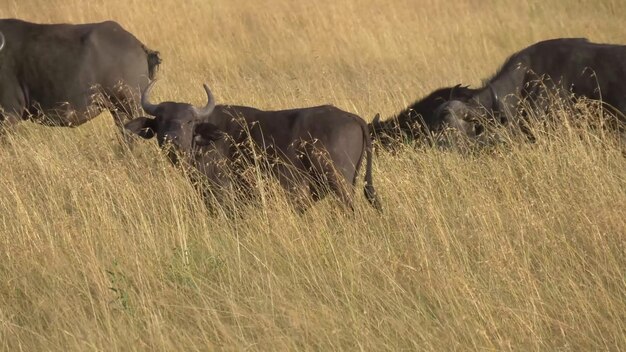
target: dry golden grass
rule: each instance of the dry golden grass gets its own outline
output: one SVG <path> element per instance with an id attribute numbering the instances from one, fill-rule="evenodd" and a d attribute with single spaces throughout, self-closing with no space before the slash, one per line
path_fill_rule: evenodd
<path id="1" fill-rule="evenodd" d="M 121 151 L 112 122 L 106 115 L 75 129 L 47 128 L 25 123 L 1 143 L 0 166 L 0 343 L 3 350 L 336 350 L 626 350 L 626 161 L 621 144 L 599 133 L 581 134 L 572 126 L 544 134 L 536 144 L 515 143 L 473 155 L 431 150 L 407 150 L 394 155 L 382 153 L 375 160 L 375 183 L 387 211 L 381 216 L 367 206 L 359 189 L 356 214 L 343 214 L 335 201 L 323 201 L 301 217 L 293 213 L 277 193 L 271 193 L 266 207 L 250 209 L 238 221 L 209 216 L 192 187 L 159 154 L 154 143 L 142 143 L 132 154 Z M 614 0 L 584 1 L 402 0 L 290 1 L 164 1 L 0 0 L 0 17 L 14 17 L 43 22 L 81 22 L 115 19 L 164 57 L 155 99 L 203 102 L 202 82 L 210 84 L 219 102 L 278 109 L 331 103 L 369 119 L 379 111 L 386 117 L 436 87 L 464 82 L 474 84 L 493 73 L 509 54 L 537 40 L 560 36 L 586 36 L 593 40 L 626 43 L 626 2 Z"/>

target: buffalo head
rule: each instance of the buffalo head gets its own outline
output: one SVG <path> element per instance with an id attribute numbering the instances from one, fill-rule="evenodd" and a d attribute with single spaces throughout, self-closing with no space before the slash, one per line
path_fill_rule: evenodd
<path id="1" fill-rule="evenodd" d="M 474 119 L 476 112 L 471 103 L 457 100 L 451 100 L 441 105 L 436 111 L 437 120 L 441 122 L 442 126 L 446 126 L 457 130 L 460 134 L 470 138 L 476 138 L 484 131 L 484 127 Z"/>
<path id="2" fill-rule="evenodd" d="M 204 174 L 211 185 L 215 196 L 219 196 L 218 193 L 230 187 L 233 178 L 231 166 L 231 161 L 229 157 L 229 149 L 231 146 L 231 140 L 226 133 L 213 124 L 208 122 L 201 122 L 196 124 L 193 130 L 193 157 L 196 167 L 200 173 Z"/>
<path id="3" fill-rule="evenodd" d="M 149 98 L 151 90 L 155 81 L 152 81 L 142 94 L 141 101 L 142 107 L 147 114 L 151 115 L 151 117 L 141 117 L 128 122 L 125 126 L 126 129 L 146 139 L 152 138 L 156 136 L 159 146 L 167 150 L 170 158 L 172 162 L 176 163 L 176 152 L 188 153 L 192 148 L 193 135 L 192 135 L 195 124 L 208 118 L 215 108 L 215 100 L 210 90 L 206 84 L 204 86 L 207 96 L 207 102 L 206 106 L 199 108 L 186 103 L 170 102 L 162 102 L 158 104 L 152 104 Z"/>

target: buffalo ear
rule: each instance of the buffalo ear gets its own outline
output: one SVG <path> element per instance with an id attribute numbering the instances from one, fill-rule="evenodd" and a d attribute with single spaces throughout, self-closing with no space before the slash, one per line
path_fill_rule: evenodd
<path id="1" fill-rule="evenodd" d="M 223 132 L 215 125 L 207 122 L 203 122 L 196 125 L 194 129 L 193 138 L 196 145 L 201 146 L 206 146 L 215 141 L 219 140 L 223 136 Z"/>
<path id="2" fill-rule="evenodd" d="M 149 139 L 154 137 L 156 132 L 155 133 L 156 127 L 156 121 L 154 118 L 142 117 L 133 119 L 133 120 L 125 124 L 125 129 L 129 130 L 129 131 L 134 133 L 145 139 Z"/>

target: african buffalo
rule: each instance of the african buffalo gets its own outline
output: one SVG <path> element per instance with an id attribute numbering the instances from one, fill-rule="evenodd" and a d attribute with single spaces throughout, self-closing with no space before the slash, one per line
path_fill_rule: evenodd
<path id="1" fill-rule="evenodd" d="M 453 87 L 449 87 L 441 88 L 418 100 L 398 114 L 387 119 L 381 121 L 378 114 L 368 126 L 373 138 L 377 140 L 385 147 L 391 146 L 394 142 L 402 140 L 411 140 L 424 138 L 428 141 L 431 135 L 441 132 L 445 127 L 445 121 L 436 116 L 436 111 L 439 106 L 452 99 L 464 101 L 470 98 L 474 92 L 474 90 L 460 84 Z"/>
<path id="2" fill-rule="evenodd" d="M 615 110 L 623 122 L 626 111 L 626 46 L 618 45 L 593 43 L 583 38 L 562 38 L 538 42 L 514 54 L 507 60 L 499 71 L 480 88 L 476 89 L 469 100 L 454 100 L 440 106 L 437 113 L 438 119 L 456 121 L 456 127 L 469 136 L 475 137 L 475 116 L 486 110 L 489 123 L 504 124 L 510 121 L 524 122 L 516 117 L 529 106 L 539 112 L 546 111 L 550 95 L 568 99 L 572 96 L 600 100 Z M 522 126 L 522 132 L 531 133 L 526 129 Z"/>
<path id="3" fill-rule="evenodd" d="M 136 108 L 139 97 L 139 89 L 143 89 L 154 76 L 160 61 L 158 53 L 147 48 L 138 39 L 115 22 L 107 22 L 75 25 L 69 24 L 37 24 L 15 19 L 0 19 L 0 125 L 9 125 L 19 121 L 28 119 L 51 126 L 78 126 L 96 116 L 104 109 L 110 110 L 118 127 L 123 127 L 123 122 Z"/>
<path id="4" fill-rule="evenodd" d="M 364 192 L 368 201 L 377 209 L 381 209 L 372 181 L 372 147 L 367 125 L 360 117 L 329 105 L 280 111 L 265 111 L 243 106 L 216 105 L 210 89 L 204 85 L 208 99 L 207 105 L 201 109 L 185 103 L 165 102 L 155 105 L 148 101 L 153 81 L 142 94 L 141 104 L 146 113 L 154 117 L 140 117 L 126 124 L 127 129 L 146 139 L 156 137 L 159 145 L 167 150 L 171 161 L 176 164 L 180 154 L 208 179 L 212 191 L 221 198 L 219 190 L 240 189 L 245 196 L 252 193 L 251 185 L 244 177 L 246 167 L 252 165 L 278 179 L 282 187 L 291 193 L 298 207 L 303 206 L 302 198 L 316 200 L 323 198 L 327 190 L 334 192 L 347 207 L 352 208 L 352 189 L 355 184 L 362 159 L 366 157 L 365 184 Z"/>

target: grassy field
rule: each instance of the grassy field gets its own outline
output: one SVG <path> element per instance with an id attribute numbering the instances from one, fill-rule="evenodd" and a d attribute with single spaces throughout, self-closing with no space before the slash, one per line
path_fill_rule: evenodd
<path id="1" fill-rule="evenodd" d="M 432 350 L 578 350 L 626 350 L 626 160 L 623 146 L 612 138 L 566 126 L 544 134 L 535 144 L 515 143 L 476 154 L 407 149 L 397 154 L 380 153 L 375 160 L 374 181 L 386 210 L 382 216 L 370 208 L 358 189 L 356 213 L 346 215 L 332 199 L 319 203 L 303 216 L 292 213 L 279 192 L 270 188 L 266 207 L 243 209 L 245 216 L 236 221 L 209 215 L 193 188 L 157 151 L 155 143 L 141 142 L 131 154 L 120 148 L 111 118 L 106 114 L 76 129 L 48 128 L 25 122 L 0 145 L 0 348 L 7 351 L 172 350 Z M 211 85 L 218 102 L 277 109 L 330 103 L 370 119 L 378 112 L 387 117 L 439 86 L 461 83 L 476 85 L 492 74 L 509 54 L 537 40 L 563 36 L 584 36 L 596 41 L 626 43 L 626 2 L 614 0 L 583 1 L 409 0 L 282 1 L 202 0 L 149 2 L 136 0 L 0 0 L 0 17 L 14 17 L 41 22 L 83 22 L 115 19 L 151 48 L 160 51 L 164 60 L 153 98 L 203 103 L 202 82 Z"/>

